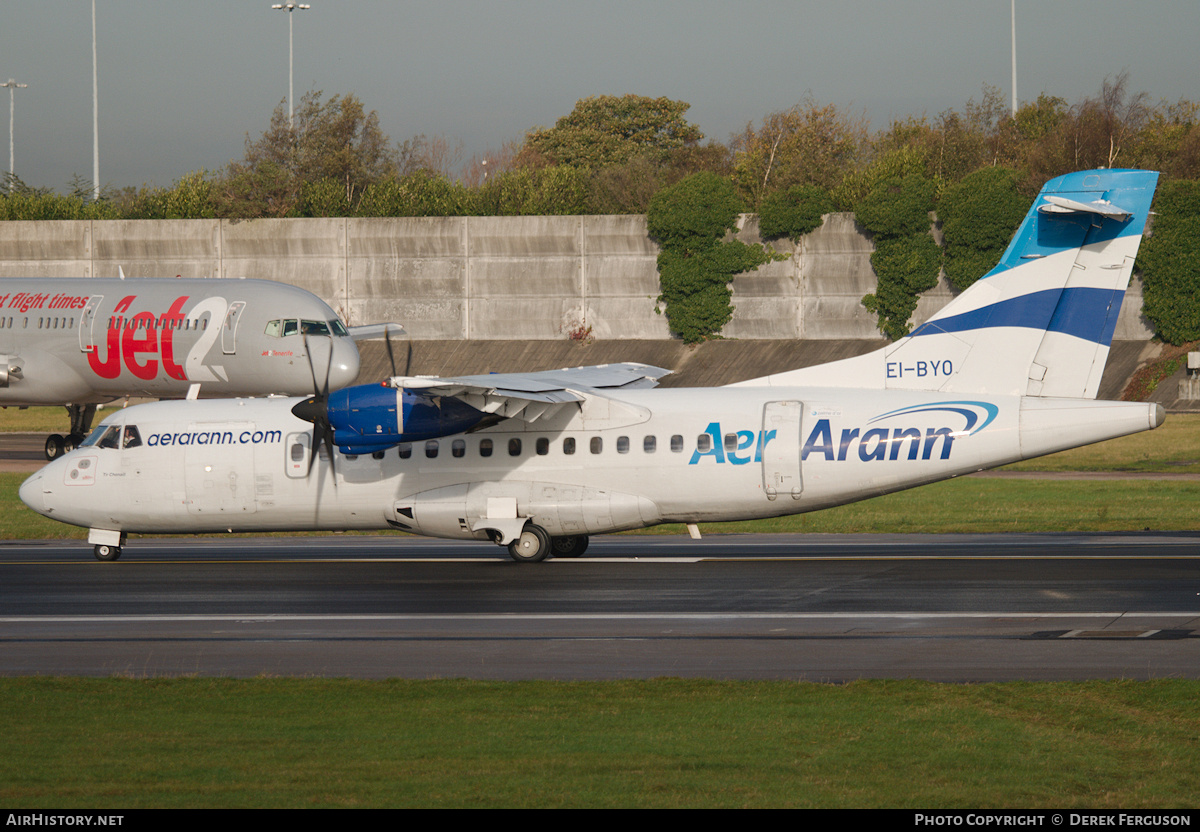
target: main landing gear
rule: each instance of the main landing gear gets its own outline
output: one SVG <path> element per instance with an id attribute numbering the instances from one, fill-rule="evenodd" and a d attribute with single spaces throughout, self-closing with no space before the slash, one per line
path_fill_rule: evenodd
<path id="1" fill-rule="evenodd" d="M 541 562 L 551 555 L 557 557 L 579 557 L 586 551 L 589 540 L 587 535 L 552 537 L 541 527 L 533 524 L 528 524 L 524 528 L 520 536 L 508 545 L 509 554 L 516 562 L 527 563 Z"/>
<path id="2" fill-rule="evenodd" d="M 45 444 L 45 458 L 51 461 L 76 448 L 86 437 L 91 428 L 96 410 L 96 405 L 66 405 L 71 424 L 70 433 L 65 437 L 58 434 L 53 434 L 48 437 Z"/>

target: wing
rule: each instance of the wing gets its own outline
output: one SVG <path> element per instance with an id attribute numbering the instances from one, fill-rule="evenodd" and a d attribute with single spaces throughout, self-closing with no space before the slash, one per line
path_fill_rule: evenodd
<path id="1" fill-rule="evenodd" d="M 388 381 L 389 385 L 403 390 L 418 391 L 434 396 L 453 397 L 482 412 L 512 418 L 519 416 L 527 422 L 531 422 L 566 405 L 583 401 L 585 392 L 620 389 L 639 389 L 657 386 L 658 380 L 672 371 L 666 369 L 631 362 L 627 363 L 587 366 L 529 373 L 504 373 L 446 378 L 397 376 Z"/>

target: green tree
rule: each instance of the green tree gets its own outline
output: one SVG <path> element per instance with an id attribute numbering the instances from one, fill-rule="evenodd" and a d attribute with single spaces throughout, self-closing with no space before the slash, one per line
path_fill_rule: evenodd
<path id="1" fill-rule="evenodd" d="M 688 103 L 663 97 L 653 98 L 629 94 L 622 96 L 599 96 L 580 99 L 570 114 L 559 119 L 553 128 L 536 128 L 529 133 L 517 163 L 521 166 L 536 166 L 539 159 L 542 163 L 588 169 L 596 169 L 625 164 L 637 156 L 645 156 L 657 165 L 665 162 L 670 151 L 700 142 L 703 136 L 698 127 L 685 120 L 684 115 L 690 107 Z"/>
<path id="2" fill-rule="evenodd" d="M 217 186 L 222 215 L 234 217 L 273 216 L 294 216 L 317 207 L 350 211 L 368 185 L 398 174 L 399 152 L 380 129 L 377 113 L 367 111 L 355 95 L 337 96 L 322 102 L 320 91 L 306 93 L 290 121 L 282 102 L 274 110 L 268 130 L 253 143 L 247 135 L 245 155 L 241 162 L 231 162 Z M 337 184 L 344 198 L 333 200 L 328 184 L 319 185 L 324 179 Z"/>
<path id="3" fill-rule="evenodd" d="M 505 172 L 488 179 L 476 194 L 474 212 L 483 215 L 501 216 L 524 215 L 574 215 L 592 213 L 589 200 L 590 178 L 588 171 L 563 165 L 541 168 L 521 168 Z"/>
<path id="4" fill-rule="evenodd" d="M 418 170 L 410 175 L 385 179 L 366 188 L 360 201 L 357 212 L 359 216 L 381 217 L 394 216 L 459 216 L 473 214 L 476 196 L 464 186 L 427 170 Z"/>
<path id="5" fill-rule="evenodd" d="M 859 163 L 867 145 L 867 122 L 865 118 L 850 116 L 833 105 L 820 105 L 809 99 L 785 111 L 768 114 L 757 129 L 750 123 L 731 143 L 734 154 L 734 180 L 742 197 L 752 209 L 757 210 L 766 194 L 775 189 L 786 189 L 799 185 L 812 185 L 831 190 Z"/>

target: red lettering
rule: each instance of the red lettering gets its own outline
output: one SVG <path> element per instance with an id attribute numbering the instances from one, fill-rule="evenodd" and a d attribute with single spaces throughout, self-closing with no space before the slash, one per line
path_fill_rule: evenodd
<path id="1" fill-rule="evenodd" d="M 127 367 L 136 377 L 146 380 L 153 380 L 157 374 L 158 360 L 148 359 L 144 365 L 138 363 L 137 356 L 142 353 L 156 353 L 158 348 L 157 337 L 154 327 L 154 315 L 150 312 L 142 312 L 133 316 L 130 326 L 124 329 L 122 337 L 122 353 Z M 138 337 L 138 333 L 144 333 L 143 337 Z"/>
<path id="2" fill-rule="evenodd" d="M 177 380 L 187 380 L 185 369 L 175 362 L 173 351 L 173 337 L 175 331 L 184 319 L 182 308 L 183 304 L 189 299 L 186 295 L 175 300 L 166 314 L 162 318 L 161 352 L 164 370 L 168 376 Z"/>
<path id="3" fill-rule="evenodd" d="M 109 322 L 106 341 L 106 358 L 101 362 L 98 353 L 98 349 L 91 350 L 88 354 L 88 363 L 92 370 L 99 376 L 106 379 L 115 379 L 120 373 L 121 366 L 120 343 L 120 329 L 122 320 L 118 313 L 126 312 L 136 296 L 127 296 L 118 303 Z"/>

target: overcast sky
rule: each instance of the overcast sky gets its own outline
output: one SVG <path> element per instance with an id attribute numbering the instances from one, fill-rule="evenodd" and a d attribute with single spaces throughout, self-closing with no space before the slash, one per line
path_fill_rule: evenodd
<path id="1" fill-rule="evenodd" d="M 437 3 L 384 2 L 380 0 L 310 0 L 311 10 L 295 12 L 295 90 L 357 95 L 395 142 L 423 133 L 462 140 L 466 157 L 496 149 L 538 125 L 550 126 L 584 96 L 631 93 L 689 101 L 688 116 L 708 137 L 724 142 L 750 122 L 811 97 L 865 114 L 878 129 L 894 118 L 961 108 L 988 83 L 1010 96 L 1010 0 L 739 0 L 443 0 Z M 271 0 L 97 0 L 100 121 L 100 180 L 107 185 L 169 185 L 190 170 L 219 168 L 242 154 L 246 134 L 262 135 L 274 107 L 287 96 L 288 14 L 271 10 Z M 1131 87 L 1159 99 L 1200 98 L 1200 2 L 1190 0 L 1131 3 L 1124 0 L 1017 0 L 1018 90 L 1022 102 L 1046 92 L 1073 102 L 1098 92 L 1102 79 L 1128 70 Z M 15 169 L 28 184 L 64 190 L 73 174 L 92 177 L 91 5 L 87 0 L 9 0 L 0 6 L 0 77 L 30 85 L 15 94 Z M 1 119 L 0 170 L 8 167 L 7 119 Z M 0 90 L 0 113 L 7 114 L 6 91 Z"/>

